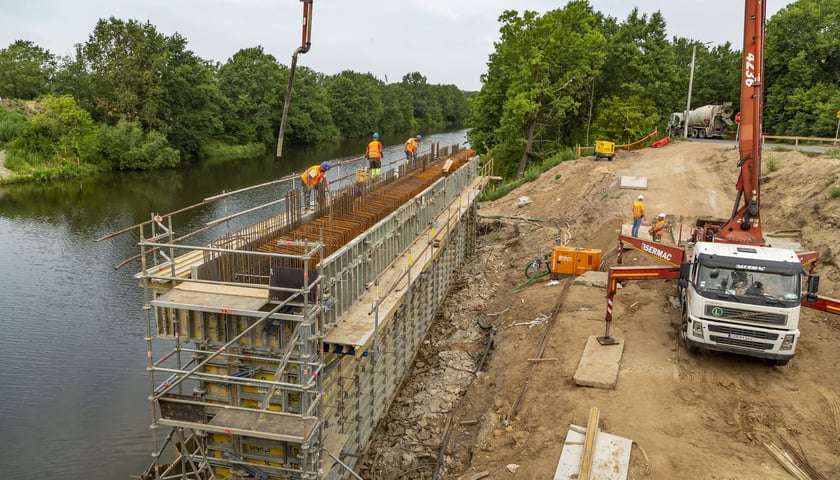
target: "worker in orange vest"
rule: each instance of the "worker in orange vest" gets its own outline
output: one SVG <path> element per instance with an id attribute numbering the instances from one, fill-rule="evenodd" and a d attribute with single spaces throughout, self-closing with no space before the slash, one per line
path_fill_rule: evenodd
<path id="1" fill-rule="evenodd" d="M 383 152 L 382 144 L 379 140 L 379 133 L 373 133 L 373 140 L 368 145 L 366 151 L 365 158 L 369 160 L 371 174 L 372 178 L 380 174 Z"/>
<path id="2" fill-rule="evenodd" d="M 632 237 L 638 237 L 639 230 L 645 216 L 644 211 L 643 195 L 639 195 L 636 200 L 633 204 L 632 208 L 633 218 L 633 224 L 631 233 Z"/>
<path id="3" fill-rule="evenodd" d="M 309 204 L 311 192 L 323 181 L 326 189 L 329 190 L 329 183 L 326 177 L 326 172 L 331 169 L 331 164 L 325 161 L 320 164 L 311 166 L 300 176 L 304 190 L 304 205 Z"/>
<path id="4" fill-rule="evenodd" d="M 417 135 L 416 137 L 412 137 L 408 139 L 405 143 L 405 152 L 407 161 L 416 160 L 416 154 L 418 142 L 422 140 L 422 135 Z"/>
<path id="5" fill-rule="evenodd" d="M 667 224 L 665 220 L 665 213 L 661 213 L 657 216 L 657 220 L 652 229 L 652 237 L 653 241 L 657 242 L 661 242 L 662 236 L 666 228 Z"/>

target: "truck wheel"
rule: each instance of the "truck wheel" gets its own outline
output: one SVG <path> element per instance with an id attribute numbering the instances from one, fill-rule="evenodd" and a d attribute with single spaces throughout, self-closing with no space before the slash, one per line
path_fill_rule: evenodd
<path id="1" fill-rule="evenodd" d="M 706 138 L 706 134 L 705 130 L 701 129 L 699 131 L 699 137 L 700 139 L 704 139 Z"/>
<path id="2" fill-rule="evenodd" d="M 689 342 L 687 337 L 688 321 L 687 311 L 683 309 L 682 319 L 682 323 L 680 329 L 680 334 L 683 346 L 687 352 L 693 354 L 698 353 L 700 349 Z"/>

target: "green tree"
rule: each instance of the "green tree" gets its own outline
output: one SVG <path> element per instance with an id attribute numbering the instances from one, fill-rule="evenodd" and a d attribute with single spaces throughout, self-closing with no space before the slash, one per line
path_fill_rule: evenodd
<path id="1" fill-rule="evenodd" d="M 598 28 L 599 18 L 586 1 L 572 1 L 562 9 L 553 10 L 540 17 L 534 12 L 526 11 L 521 18 L 516 11 L 505 11 L 501 17 L 501 41 L 496 44 L 496 50 L 491 56 L 484 85 L 472 105 L 474 114 L 469 138 L 472 145 L 488 149 L 501 173 L 506 176 L 523 174 L 531 157 L 540 161 L 555 154 L 563 148 L 563 142 L 571 140 L 571 133 L 579 121 L 580 107 L 587 97 L 592 78 L 598 74 L 605 58 L 604 50 L 605 40 Z M 483 112 L 485 108 L 499 117 L 490 116 Z"/>
<path id="2" fill-rule="evenodd" d="M 48 51 L 36 45 L 31 41 L 17 40 L 4 49 L 0 50 L 0 97 L 30 100 L 48 92 L 48 83 L 55 70 L 55 57 Z"/>
<path id="3" fill-rule="evenodd" d="M 87 112 L 79 107 L 70 94 L 58 97 L 48 95 L 43 101 L 43 110 L 32 117 L 24 134 L 11 143 L 10 150 L 25 157 L 28 152 L 36 154 L 47 164 L 54 163 L 71 162 L 77 166 L 95 161 L 94 152 L 98 128 Z"/>
<path id="4" fill-rule="evenodd" d="M 310 143 L 332 139 L 338 135 L 338 130 L 335 126 L 329 106 L 329 92 L 322 84 L 323 76 L 306 67 L 296 66 L 295 82 L 292 100 L 290 105 L 284 141 L 291 143 Z M 280 129 L 278 121 L 275 129 Z"/>
<path id="5" fill-rule="evenodd" d="M 840 34 L 840 0 L 799 0 L 786 6 L 768 21 L 766 30 L 765 63 L 765 93 L 764 130 L 771 134 L 833 137 L 836 111 L 840 108 Z"/>
<path id="6" fill-rule="evenodd" d="M 602 101 L 597 115 L 592 125 L 592 131 L 594 138 L 606 138 L 618 143 L 630 143 L 644 137 L 656 128 L 661 118 L 654 103 L 648 99 L 633 97 L 612 97 Z"/>
<path id="7" fill-rule="evenodd" d="M 333 119 L 341 135 L 346 138 L 357 138 L 369 135 L 375 131 L 380 130 L 383 122 L 385 107 L 382 97 L 382 82 L 378 80 L 370 73 L 362 74 L 347 70 L 335 75 L 326 78 L 325 85 L 329 95 L 329 104 Z"/>
<path id="8" fill-rule="evenodd" d="M 275 128 L 279 128 L 285 87 L 288 80 L 288 68 L 281 67 L 273 56 L 265 53 L 262 46 L 239 50 L 218 71 L 219 88 L 229 107 L 224 119 L 225 131 L 232 135 L 236 142 L 243 144 L 255 142 L 270 145 L 275 141 L 276 135 Z"/>
<path id="9" fill-rule="evenodd" d="M 91 75 L 91 112 L 96 120 L 112 124 L 121 119 L 139 121 L 147 129 L 166 131 L 167 125 L 166 92 L 161 80 L 168 61 L 167 39 L 149 23 L 142 24 L 134 20 L 124 21 L 112 17 L 107 20 L 99 20 L 87 42 L 77 49 L 77 56 Z"/>
<path id="10" fill-rule="evenodd" d="M 381 130 L 391 132 L 419 131 L 419 127 L 413 119 L 414 105 L 413 100 L 409 92 L 405 90 L 401 84 L 395 83 L 383 85 L 381 94 L 384 108 L 383 117 L 381 124 Z"/>
<path id="11" fill-rule="evenodd" d="M 120 170 L 144 170 L 175 167 L 179 165 L 180 159 L 180 153 L 170 146 L 163 134 L 154 131 L 146 133 L 138 122 L 134 121 L 121 120 L 115 126 L 105 126 L 98 135 L 96 148 L 99 158 L 106 163 L 109 168 Z"/>
<path id="12" fill-rule="evenodd" d="M 684 106 L 686 88 L 682 89 L 674 88 L 678 83 L 676 61 L 672 44 L 667 40 L 665 19 L 658 11 L 651 14 L 640 14 L 638 8 L 634 8 L 624 22 L 617 24 L 611 19 L 605 20 L 603 27 L 607 39 L 606 58 L 602 73 L 595 86 L 595 110 L 604 109 L 597 104 L 601 99 L 605 100 L 617 97 L 630 98 L 653 103 L 662 118 L 667 118 L 682 101 Z M 689 64 L 691 53 L 689 48 Z M 686 73 L 686 87 L 688 77 Z"/>
<path id="13" fill-rule="evenodd" d="M 166 113 L 164 131 L 169 143 L 188 157 L 197 157 L 201 155 L 206 144 L 223 131 L 222 114 L 223 99 L 216 80 L 216 71 L 212 65 L 196 56 L 192 51 L 186 49 L 187 42 L 179 34 L 167 38 L 167 60 L 160 84 L 163 90 L 161 98 L 163 106 L 160 111 Z"/>

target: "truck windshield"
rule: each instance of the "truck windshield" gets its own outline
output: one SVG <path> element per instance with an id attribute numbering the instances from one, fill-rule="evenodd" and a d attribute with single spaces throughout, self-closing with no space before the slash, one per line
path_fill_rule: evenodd
<path id="1" fill-rule="evenodd" d="M 799 275 L 786 274 L 763 271 L 753 271 L 701 265 L 698 274 L 696 288 L 699 294 L 708 298 L 727 298 L 743 302 L 761 304 L 794 306 L 800 302 L 800 279 Z"/>

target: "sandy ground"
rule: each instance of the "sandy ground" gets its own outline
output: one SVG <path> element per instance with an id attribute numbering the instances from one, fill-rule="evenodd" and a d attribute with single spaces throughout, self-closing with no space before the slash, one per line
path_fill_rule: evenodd
<path id="1" fill-rule="evenodd" d="M 362 460 L 360 474 L 367 479 L 430 479 L 438 465 L 442 479 L 552 479 L 569 424 L 585 425 L 592 405 L 600 408 L 601 430 L 633 440 L 629 479 L 792 479 L 763 444 L 783 438 L 826 478 L 840 478 L 840 317 L 804 309 L 797 355 L 786 367 L 772 367 L 757 359 L 715 352 L 689 354 L 679 345 L 677 327 L 676 283 L 662 280 L 629 282 L 617 293 L 611 334 L 626 341 L 617 386 L 612 390 L 577 387 L 572 380 L 587 338 L 604 332 L 605 290 L 592 286 L 572 286 L 549 331 L 542 356 L 554 360 L 533 364 L 540 342 L 564 285 L 549 285 L 547 277 L 515 293 L 513 288 L 525 280 L 523 265 L 548 253 L 559 237 L 566 245 L 602 249 L 605 267 L 615 264 L 616 236 L 622 223 L 630 223 L 632 201 L 640 191 L 619 189 L 620 175 L 647 176 L 646 205 L 649 220 L 662 210 L 672 224 L 691 223 L 696 216 L 728 217 L 733 205 L 738 172 L 736 149 L 716 143 L 678 142 L 659 149 L 623 153 L 612 162 L 582 159 L 562 164 L 504 198 L 482 206 L 479 215 L 528 218 L 544 220 L 482 219 L 477 253 L 460 272 L 406 382 Z M 797 229 L 803 248 L 820 251 L 821 294 L 837 298 L 840 285 L 840 200 L 828 196 L 840 176 L 840 161 L 809 157 L 793 152 L 765 152 L 762 197 L 764 232 Z M 657 261 L 632 251 L 624 255 L 625 264 L 652 265 Z M 471 374 L 482 359 L 490 330 L 480 327 L 495 327 L 493 345 L 479 374 Z M 452 425 L 444 458 L 437 460 L 449 418 Z M 534 202 L 518 209 L 516 198 L 528 195 Z"/>

